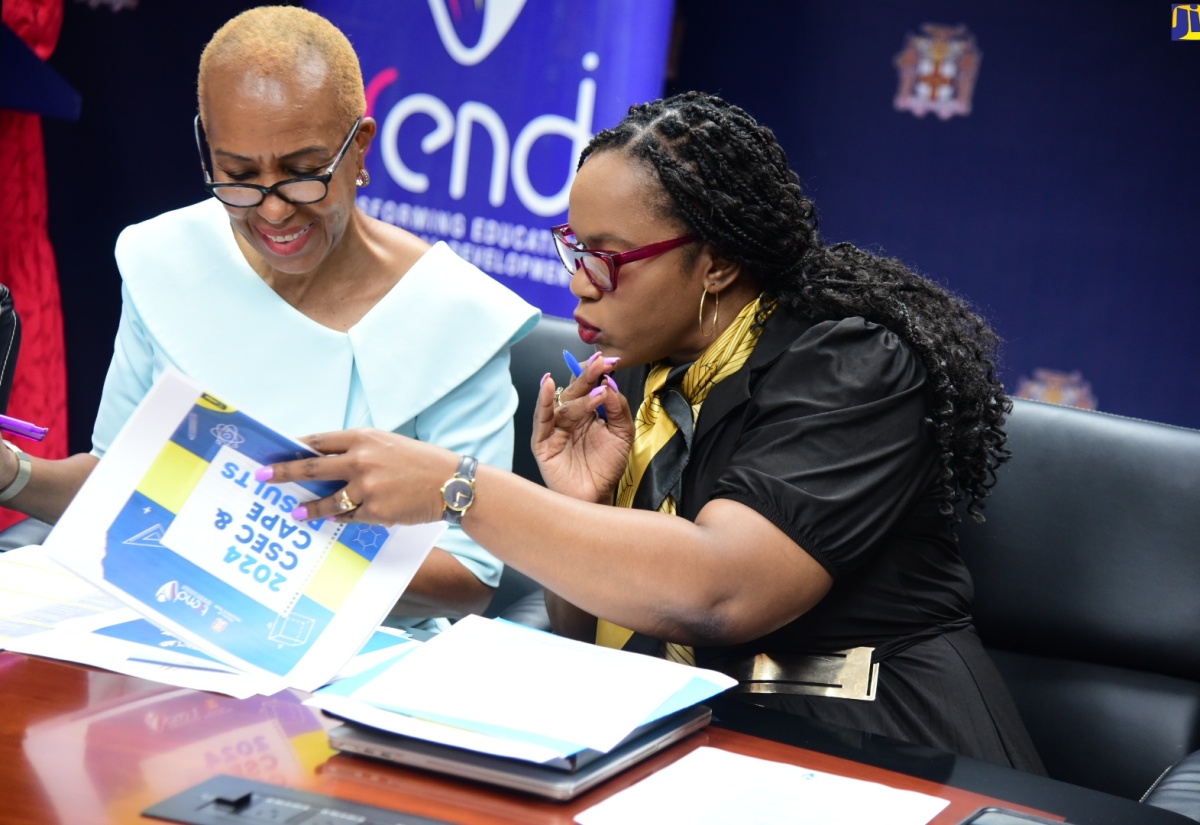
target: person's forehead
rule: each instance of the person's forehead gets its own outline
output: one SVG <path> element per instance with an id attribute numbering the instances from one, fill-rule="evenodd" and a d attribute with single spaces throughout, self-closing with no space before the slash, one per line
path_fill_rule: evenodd
<path id="1" fill-rule="evenodd" d="M 661 206 L 665 193 L 654 172 L 646 164 L 618 151 L 604 151 L 591 156 L 578 171 L 570 196 L 570 222 L 575 231 L 592 232 L 615 239 L 626 240 L 640 236 L 647 225 L 655 226 L 666 221 Z"/>
<path id="2" fill-rule="evenodd" d="M 270 58 L 261 56 L 247 64 L 228 59 L 207 67 L 203 87 L 205 99 L 201 102 L 207 106 L 214 105 L 231 95 L 252 100 L 261 106 L 284 107 L 315 103 L 329 97 L 332 83 L 332 74 L 328 63 L 315 54 L 298 59 Z"/>
<path id="3" fill-rule="evenodd" d="M 653 171 L 645 163 L 632 158 L 623 152 L 605 151 L 591 156 L 579 169 L 576 179 L 577 187 L 590 195 L 602 195 L 606 200 L 627 199 L 635 203 L 644 203 L 649 195 L 661 192 L 661 185 Z"/>
<path id="4" fill-rule="evenodd" d="M 205 127 L 211 140 L 220 140 L 233 133 L 241 133 L 254 123 L 281 132 L 291 130 L 322 133 L 331 129 L 337 131 L 350 126 L 340 123 L 335 99 L 326 82 L 313 83 L 304 78 L 265 75 L 252 71 L 215 75 L 217 82 L 207 85 L 203 102 Z"/>

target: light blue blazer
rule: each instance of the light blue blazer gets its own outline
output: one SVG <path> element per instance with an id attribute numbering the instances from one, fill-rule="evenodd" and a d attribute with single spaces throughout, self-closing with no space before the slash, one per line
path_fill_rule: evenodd
<path id="1" fill-rule="evenodd" d="M 121 319 L 93 433 L 93 454 L 101 456 L 159 374 L 169 365 L 192 377 L 214 394 L 283 433 L 292 437 L 359 426 L 375 426 L 478 457 L 481 462 L 510 469 L 517 395 L 508 372 L 510 346 L 533 328 L 539 311 L 441 243 L 434 245 L 354 327 L 343 333 L 318 324 L 286 303 L 252 270 L 237 245 L 226 212 L 218 201 L 211 199 L 126 228 L 116 242 L 116 258 L 123 279 Z M 488 585 L 496 586 L 503 565 L 456 527 L 450 527 L 439 543 Z"/>

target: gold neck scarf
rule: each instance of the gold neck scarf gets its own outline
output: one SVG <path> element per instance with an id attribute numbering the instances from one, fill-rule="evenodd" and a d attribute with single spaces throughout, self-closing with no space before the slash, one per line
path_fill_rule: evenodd
<path id="1" fill-rule="evenodd" d="M 690 450 L 693 430 L 703 403 L 714 386 L 743 367 L 753 351 L 761 333 L 760 312 L 764 321 L 774 310 L 776 305 L 759 296 L 742 309 L 728 328 L 688 367 L 661 362 L 652 367 L 646 380 L 644 398 L 635 417 L 635 434 L 627 466 L 618 484 L 616 496 L 616 506 L 631 508 L 637 505 L 675 515 L 683 470 Z M 622 648 L 632 635 L 632 631 L 599 618 L 595 642 L 603 646 Z M 689 647 L 684 654 L 682 646 L 668 644 L 666 654 L 670 658 L 690 657 L 689 665 L 695 663 Z M 672 393 L 680 398 L 669 398 Z"/>

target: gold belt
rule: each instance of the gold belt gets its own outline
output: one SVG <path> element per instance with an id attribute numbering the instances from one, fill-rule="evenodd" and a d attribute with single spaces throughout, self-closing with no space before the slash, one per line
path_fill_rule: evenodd
<path id="1" fill-rule="evenodd" d="M 801 694 L 871 701 L 875 699 L 879 665 L 871 661 L 874 647 L 859 647 L 841 651 L 813 654 L 764 653 L 718 664 L 718 668 L 740 682 L 730 692 L 752 693 Z"/>

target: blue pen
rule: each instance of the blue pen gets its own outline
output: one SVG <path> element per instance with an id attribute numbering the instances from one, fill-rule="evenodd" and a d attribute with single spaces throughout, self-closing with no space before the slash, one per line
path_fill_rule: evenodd
<path id="1" fill-rule="evenodd" d="M 564 360 L 574 377 L 578 377 L 583 373 L 584 369 L 576 357 L 568 350 L 564 350 L 563 353 Z M 597 408 L 597 412 L 601 420 L 607 420 L 606 416 L 606 412 L 603 405 Z"/>

